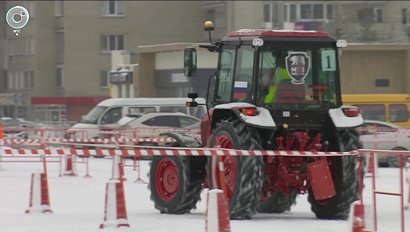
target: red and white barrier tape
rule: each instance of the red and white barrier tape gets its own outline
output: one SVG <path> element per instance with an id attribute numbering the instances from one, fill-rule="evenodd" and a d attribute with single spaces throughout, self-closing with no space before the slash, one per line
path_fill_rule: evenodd
<path id="1" fill-rule="evenodd" d="M 257 150 L 235 150 L 227 149 L 205 148 L 174 148 L 170 147 L 162 148 L 156 148 L 122 149 L 47 149 L 15 149 L 3 148 L 3 154 L 8 155 L 26 155 L 30 154 L 37 155 L 54 155 L 52 154 L 64 155 L 69 154 L 83 156 L 113 156 L 115 155 L 137 157 L 148 156 L 304 156 L 309 157 L 332 156 L 358 155 L 359 151 L 341 152 L 321 152 L 299 151 L 279 151 Z"/>
<path id="2" fill-rule="evenodd" d="M 10 145 L 14 144 L 19 145 L 37 144 L 48 143 L 100 143 L 102 144 L 115 142 L 122 143 L 133 142 L 131 143 L 153 142 L 153 143 L 168 142 L 175 142 L 175 139 L 174 139 L 170 137 L 161 137 L 157 138 L 104 138 L 90 139 L 86 138 L 76 139 L 50 138 L 42 139 L 3 139 L 5 145 Z"/>
<path id="3" fill-rule="evenodd" d="M 201 130 L 197 129 L 193 129 L 173 128 L 157 128 L 154 127 L 150 128 L 140 128 L 127 130 L 121 129 L 110 129 L 112 128 L 106 129 L 100 129 L 98 133 L 103 134 L 130 134 L 147 133 L 160 133 L 173 132 L 186 133 L 190 133 L 199 134 Z M 72 133 L 79 132 L 77 133 L 83 132 L 87 133 L 89 131 L 85 128 L 77 128 L 75 129 L 70 129 L 69 128 L 68 133 Z"/>

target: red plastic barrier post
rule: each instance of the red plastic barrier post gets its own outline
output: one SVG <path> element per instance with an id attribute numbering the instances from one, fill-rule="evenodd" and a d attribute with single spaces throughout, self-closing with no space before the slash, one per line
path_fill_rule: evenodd
<path id="1" fill-rule="evenodd" d="M 228 205 L 225 198 L 223 191 L 219 189 L 213 189 L 209 191 L 207 197 L 207 203 L 205 224 L 205 232 L 231 232 L 230 226 Z"/>
<path id="2" fill-rule="evenodd" d="M 30 199 L 29 208 L 24 212 L 26 213 L 39 212 L 37 211 L 44 213 L 52 213 L 51 206 L 50 208 L 50 203 L 48 185 L 47 175 L 44 173 L 32 173 L 31 181 L 30 194 Z"/>
<path id="3" fill-rule="evenodd" d="M 126 180 L 126 178 L 124 176 L 124 167 L 122 159 L 123 158 L 119 155 L 114 155 L 113 159 L 112 172 L 112 176 L 111 180 Z"/>
<path id="4" fill-rule="evenodd" d="M 65 155 L 64 156 L 64 171 L 63 175 L 66 176 L 77 176 L 76 169 L 76 165 L 75 156 L 74 156 L 71 154 L 67 154 Z"/>
<path id="5" fill-rule="evenodd" d="M 100 225 L 100 229 L 113 226 L 118 228 L 121 227 L 131 227 L 128 223 L 125 198 L 123 183 L 122 181 L 118 181 L 114 180 L 116 181 L 111 181 L 106 184 L 105 206 L 104 217 L 104 222 Z"/>

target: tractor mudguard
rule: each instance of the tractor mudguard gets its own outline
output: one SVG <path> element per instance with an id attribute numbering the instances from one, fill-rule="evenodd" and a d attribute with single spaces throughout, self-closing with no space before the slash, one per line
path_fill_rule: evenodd
<path id="1" fill-rule="evenodd" d="M 219 110 L 224 111 L 229 110 L 233 112 L 237 117 L 240 121 L 247 125 L 265 129 L 275 129 L 276 125 L 269 111 L 266 109 L 262 107 L 256 107 L 255 105 L 247 103 L 239 102 L 235 103 L 232 103 L 222 104 L 215 106 L 214 111 L 214 116 L 217 116 Z M 245 109 L 246 108 L 252 108 L 256 109 L 256 115 L 252 116 L 245 115 L 245 114 L 241 112 L 241 109 Z"/>
<path id="2" fill-rule="evenodd" d="M 204 180 L 206 173 L 206 168 L 205 168 L 207 161 L 207 157 L 187 157 L 189 163 L 190 169 L 190 178 L 189 180 L 193 183 L 202 183 Z M 163 136 L 167 136 L 175 139 L 176 141 L 176 145 L 179 147 L 191 147 L 193 148 L 198 147 L 202 147 L 201 143 L 195 138 L 192 136 L 185 133 L 171 132 L 165 132 L 167 133 L 162 133 L 159 135 Z"/>
<path id="3" fill-rule="evenodd" d="M 307 168 L 308 180 L 310 181 L 313 194 L 315 200 L 322 200 L 330 198 L 336 195 L 336 191 L 334 185 L 328 163 L 326 158 L 317 160 L 307 164 Z"/>
<path id="4" fill-rule="evenodd" d="M 195 138 L 192 136 L 185 133 L 171 132 L 160 133 L 161 136 L 167 136 L 172 138 L 176 140 L 177 145 L 180 147 L 202 147 L 201 143 Z"/>
<path id="5" fill-rule="evenodd" d="M 347 116 L 343 111 L 343 106 L 341 106 L 341 107 L 333 109 L 329 109 L 329 114 L 334 124 L 337 129 L 344 129 L 348 128 L 357 127 L 363 124 L 364 123 L 363 118 L 360 113 L 356 116 Z"/>

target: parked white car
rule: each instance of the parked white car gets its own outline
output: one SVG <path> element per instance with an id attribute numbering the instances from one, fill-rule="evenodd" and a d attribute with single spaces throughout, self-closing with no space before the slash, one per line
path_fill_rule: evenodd
<path id="1" fill-rule="evenodd" d="M 4 134 L 3 132 L 4 139 L 5 138 L 22 139 L 27 139 L 28 137 L 28 131 L 23 124 L 21 124 L 20 120 L 14 118 L 8 117 L 2 117 L 1 116 L 0 121 L 3 125 Z"/>
<path id="2" fill-rule="evenodd" d="M 191 132 L 198 133 L 200 121 L 197 117 L 192 116 L 182 113 L 159 113 L 145 113 L 133 115 L 129 115 L 122 118 L 116 123 L 104 125 L 100 126 L 100 130 L 101 136 L 106 138 L 111 136 L 114 132 L 118 132 L 122 135 L 126 137 L 158 137 L 162 133 L 175 130 L 182 129 L 184 130 L 189 129 L 188 133 Z"/>
<path id="3" fill-rule="evenodd" d="M 400 127 L 394 124 L 381 121 L 371 120 L 365 120 L 363 126 L 358 127 L 357 129 L 360 135 L 361 140 L 365 149 L 390 150 L 410 150 L 410 130 Z M 380 166 L 399 167 L 399 156 L 393 156 L 382 154 L 377 154 L 378 161 Z"/>
<path id="4" fill-rule="evenodd" d="M 192 100 L 189 98 L 174 98 L 112 98 L 104 100 L 95 106 L 92 110 L 82 117 L 80 121 L 67 130 L 66 138 L 94 138 L 98 137 L 98 128 L 103 125 L 114 124 L 123 117 L 129 114 L 133 114 L 153 112 L 159 112 L 163 113 L 170 112 L 180 112 L 200 118 L 206 113 L 205 100 L 204 98 L 197 98 L 196 100 L 200 105 L 197 107 L 187 107 L 186 102 Z"/>

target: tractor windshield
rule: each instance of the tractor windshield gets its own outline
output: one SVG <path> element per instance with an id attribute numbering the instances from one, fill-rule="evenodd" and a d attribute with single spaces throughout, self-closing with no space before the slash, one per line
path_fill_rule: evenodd
<path id="1" fill-rule="evenodd" d="M 260 105 L 271 108 L 296 109 L 317 109 L 332 108 L 339 105 L 339 92 L 337 57 L 337 52 L 335 48 L 331 47 L 290 47 L 286 48 L 282 47 L 264 47 L 259 54 L 259 83 L 258 96 Z"/>

